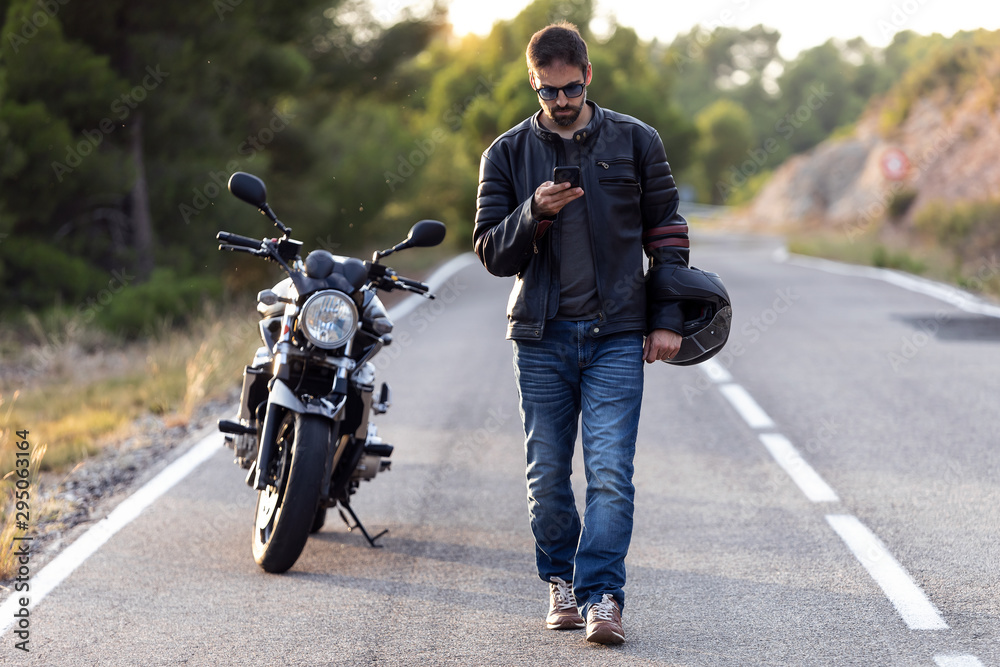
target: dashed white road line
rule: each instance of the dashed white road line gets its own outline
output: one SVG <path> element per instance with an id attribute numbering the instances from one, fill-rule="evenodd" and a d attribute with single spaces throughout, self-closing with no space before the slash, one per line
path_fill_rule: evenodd
<path id="1" fill-rule="evenodd" d="M 827 515 L 826 520 L 842 539 L 890 600 L 909 628 L 916 630 L 931 630 L 948 629 L 948 625 L 924 593 L 878 538 L 855 517 L 848 515 Z"/>
<path id="2" fill-rule="evenodd" d="M 919 586 L 873 532 L 854 516 L 841 514 L 826 515 L 826 520 L 882 590 L 909 628 L 916 630 L 944 630 L 949 628 L 941 614 Z M 945 302 L 967 312 L 1000 318 L 1000 307 L 982 300 L 957 288 L 890 270 L 848 265 L 821 259 L 791 255 L 783 247 L 774 256 L 774 260 L 839 274 L 877 279 Z M 758 437 L 774 458 L 811 501 L 818 502 L 837 502 L 836 493 L 801 456 L 788 439 L 778 433 L 761 433 Z M 714 359 L 700 365 L 701 369 L 753 429 L 773 428 L 773 421 L 744 389 L 735 382 L 730 372 Z M 982 661 L 971 655 L 937 655 L 933 658 L 938 667 L 983 667 Z"/>
<path id="3" fill-rule="evenodd" d="M 841 538 L 887 596 L 908 627 L 915 630 L 949 629 L 940 613 L 902 566 L 895 560 L 881 541 L 854 516 L 840 514 L 826 516 L 828 523 Z M 785 436 L 776 432 L 758 433 L 758 438 L 777 463 L 812 502 L 840 502 L 837 494 L 807 462 Z M 701 368 L 748 425 L 757 430 L 775 428 L 774 422 L 745 389 L 734 382 L 730 372 L 712 359 Z M 966 662 L 946 663 L 947 667 L 971 667 L 977 663 Z M 976 660 L 973 656 L 939 657 L 944 660 Z"/>
<path id="4" fill-rule="evenodd" d="M 750 427 L 757 429 L 774 427 L 774 422 L 742 386 L 734 383 L 722 384 L 719 389 L 722 394 L 733 406 Z"/>
<path id="5" fill-rule="evenodd" d="M 809 500 L 816 503 L 825 502 L 838 502 L 839 498 L 834 491 L 822 478 L 803 458 L 793 445 L 784 435 L 777 433 L 767 433 L 758 435 L 760 440 L 778 463 L 799 487 Z"/>
<path id="6" fill-rule="evenodd" d="M 941 655 L 934 658 L 935 662 L 938 667 L 984 667 L 982 662 L 975 657 L 970 655 L 958 655 L 954 656 L 948 655 Z"/>
<path id="7" fill-rule="evenodd" d="M 708 377 L 713 382 L 721 384 L 733 382 L 733 377 L 729 372 L 718 360 L 713 358 L 702 363 L 699 367 Z"/>

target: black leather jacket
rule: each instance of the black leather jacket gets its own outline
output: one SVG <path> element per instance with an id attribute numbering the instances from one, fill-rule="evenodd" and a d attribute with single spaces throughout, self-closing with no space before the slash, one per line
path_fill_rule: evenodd
<path id="1" fill-rule="evenodd" d="M 589 101 L 594 113 L 590 124 L 574 136 L 581 148 L 581 186 L 584 191 L 601 312 L 594 332 L 597 336 L 626 331 L 650 331 L 660 327 L 681 333 L 684 318 L 677 304 L 646 304 L 644 251 L 650 258 L 653 272 L 659 266 L 688 264 L 687 224 L 678 211 L 678 194 L 658 132 L 636 118 L 604 109 Z M 517 276 L 508 304 L 508 339 L 541 339 L 546 321 L 555 315 L 559 299 L 560 224 L 557 217 L 551 225 L 532 217 L 531 204 L 537 186 L 552 179 L 553 166 L 564 164 L 562 138 L 541 126 L 536 113 L 495 140 L 482 156 L 474 234 L 475 251 L 487 269 L 497 276 Z"/>

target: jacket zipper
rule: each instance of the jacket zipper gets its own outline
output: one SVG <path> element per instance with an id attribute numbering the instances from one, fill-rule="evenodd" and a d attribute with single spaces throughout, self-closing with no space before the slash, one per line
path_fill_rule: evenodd
<path id="1" fill-rule="evenodd" d="M 600 308 L 598 316 L 599 322 L 603 323 L 605 319 L 605 315 L 603 307 L 604 302 L 601 287 L 600 273 L 597 260 L 596 249 L 597 248 L 590 207 L 586 206 L 588 231 L 591 241 L 591 258 L 594 269 L 595 287 Z M 603 163 L 599 161 L 598 164 L 602 165 L 606 169 L 608 168 L 607 163 Z M 581 185 L 584 179 L 584 174 L 581 173 Z"/>
<path id="2" fill-rule="evenodd" d="M 616 159 L 600 160 L 596 160 L 596 165 L 601 167 L 606 170 L 608 170 L 612 164 L 634 164 L 634 160 L 627 158 L 614 158 Z"/>

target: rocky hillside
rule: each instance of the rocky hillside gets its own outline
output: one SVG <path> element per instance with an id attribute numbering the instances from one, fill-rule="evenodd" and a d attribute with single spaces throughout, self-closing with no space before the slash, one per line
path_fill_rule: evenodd
<path id="1" fill-rule="evenodd" d="M 842 232 L 848 242 L 863 235 L 882 236 L 886 234 L 935 237 L 938 216 L 948 232 L 989 236 L 991 244 L 1000 242 L 1000 217 L 969 222 L 968 206 L 986 206 L 986 219 L 1000 212 L 1000 33 L 978 32 L 956 37 L 913 69 L 882 99 L 874 100 L 849 135 L 831 138 L 808 153 L 794 157 L 783 164 L 740 216 L 741 226 L 763 231 L 822 230 Z M 971 217 L 983 219 L 984 213 L 978 208 Z M 954 220 L 958 210 L 962 211 L 962 225 Z"/>

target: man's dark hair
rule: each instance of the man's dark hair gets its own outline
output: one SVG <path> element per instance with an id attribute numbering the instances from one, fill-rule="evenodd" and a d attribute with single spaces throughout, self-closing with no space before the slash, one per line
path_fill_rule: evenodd
<path id="1" fill-rule="evenodd" d="M 535 33 L 530 40 L 526 50 L 526 57 L 529 70 L 534 72 L 547 67 L 554 62 L 560 61 L 570 66 L 578 66 L 585 74 L 589 61 L 587 46 L 575 25 L 566 21 L 562 21 L 548 26 Z"/>

